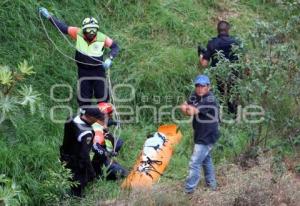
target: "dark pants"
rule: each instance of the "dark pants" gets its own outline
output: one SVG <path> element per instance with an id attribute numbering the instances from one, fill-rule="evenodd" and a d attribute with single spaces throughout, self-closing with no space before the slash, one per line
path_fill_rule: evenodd
<path id="1" fill-rule="evenodd" d="M 112 161 L 109 157 L 105 155 L 101 155 L 97 153 L 96 152 L 93 158 L 92 163 L 92 164 L 96 173 L 97 178 L 98 177 L 102 177 L 106 174 L 106 179 L 111 180 L 115 180 L 124 177 L 126 177 L 128 173 L 129 172 L 118 163 L 114 161 Z M 119 139 L 116 144 L 115 152 L 119 152 L 123 144 L 123 140 Z M 106 169 L 106 173 L 103 171 L 103 167 L 107 168 Z"/>
<path id="2" fill-rule="evenodd" d="M 74 156 L 72 156 L 65 154 L 61 152 L 61 159 L 60 157 L 61 162 L 65 163 L 65 167 L 71 170 L 72 176 L 71 181 L 79 183 L 75 186 L 71 186 L 71 191 L 72 195 L 76 196 L 81 197 L 83 193 L 83 191 L 88 182 L 92 181 L 96 176 L 95 172 L 92 166 L 90 161 L 83 161 Z"/>
<path id="3" fill-rule="evenodd" d="M 85 68 L 79 68 L 78 71 L 78 93 L 77 97 L 78 103 L 80 107 L 86 105 L 91 105 L 93 96 L 96 98 L 97 103 L 102 102 L 108 102 L 109 100 L 109 88 L 106 79 L 105 69 L 103 68 L 93 68 L 89 69 Z"/>
<path id="4" fill-rule="evenodd" d="M 237 79 L 240 78 L 239 75 L 240 74 L 236 71 L 232 71 L 228 78 L 226 80 L 220 77 L 217 77 L 217 87 L 220 93 L 225 99 L 228 108 L 228 112 L 237 115 L 238 101 L 236 96 L 234 99 L 230 100 L 230 96 L 232 95 L 232 89 L 235 87 Z"/>

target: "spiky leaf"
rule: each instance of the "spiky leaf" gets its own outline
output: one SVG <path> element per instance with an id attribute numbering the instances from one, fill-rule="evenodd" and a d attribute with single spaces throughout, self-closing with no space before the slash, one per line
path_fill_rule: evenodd
<path id="1" fill-rule="evenodd" d="M 35 107 L 37 103 L 40 99 L 40 94 L 33 90 L 31 84 L 30 86 L 26 86 L 26 84 L 24 87 L 23 85 L 19 91 L 20 96 L 21 94 L 21 101 L 19 103 L 24 106 L 29 105 L 31 113 L 34 113 L 35 111 Z"/>
<path id="2" fill-rule="evenodd" d="M 30 75 L 35 73 L 33 70 L 33 66 L 29 66 L 27 61 L 25 59 L 24 61 L 18 64 L 18 68 L 20 71 L 22 73 L 26 75 Z"/>
<path id="3" fill-rule="evenodd" d="M 13 81 L 13 77 L 12 72 L 9 68 L 8 66 L 0 66 L 0 83 L 3 85 L 9 85 L 7 86 L 11 85 L 11 84 Z"/>
<path id="4" fill-rule="evenodd" d="M 9 96 L 10 95 L 3 95 L 0 91 L 0 111 L 1 111 L 3 115 L 8 114 L 12 112 L 17 110 L 17 105 L 18 101 L 17 98 Z"/>

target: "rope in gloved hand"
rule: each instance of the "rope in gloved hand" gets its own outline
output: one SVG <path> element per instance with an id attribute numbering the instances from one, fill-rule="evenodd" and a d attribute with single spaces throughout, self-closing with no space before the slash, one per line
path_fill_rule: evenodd
<path id="1" fill-rule="evenodd" d="M 66 54 L 62 51 L 59 48 L 51 38 L 46 28 L 40 13 L 39 14 L 39 18 L 41 22 L 43 29 L 46 35 L 48 40 L 52 43 L 55 49 L 66 58 L 67 58 L 75 62 L 85 65 L 94 66 L 98 66 L 103 64 L 104 62 L 98 59 L 94 58 L 91 56 L 88 57 L 98 62 L 100 63 L 98 64 L 93 64 L 79 61 L 72 57 Z M 76 49 L 74 45 L 70 42 L 66 36 L 59 28 L 55 22 L 54 20 L 53 23 L 56 28 L 63 37 L 68 43 L 71 47 Z M 50 19 L 52 19 L 52 16 L 50 16 Z M 77 50 L 79 53 L 84 54 L 82 53 Z"/>
<path id="2" fill-rule="evenodd" d="M 115 139 L 115 142 L 117 142 L 119 138 L 121 131 L 120 123 L 121 119 L 116 107 L 116 101 L 115 103 L 114 98 L 115 100 L 112 88 L 112 86 L 110 74 L 110 70 L 108 70 L 107 81 L 108 79 L 108 85 L 111 96 L 111 101 L 115 108 L 114 107 L 114 111 L 115 111 L 113 115 L 116 120 L 117 124 L 114 129 L 113 135 Z M 67 55 L 62 51 L 59 48 L 51 38 L 46 28 L 40 13 L 39 14 L 39 18 L 41 22 L 42 26 L 49 41 L 52 43 L 56 50 L 66 58 L 67 58 L 77 63 L 78 63 L 91 66 L 98 66 L 103 64 L 104 62 L 91 56 L 88 57 L 98 62 L 100 63 L 98 64 L 93 64 L 79 61 L 72 57 L 68 55 Z M 71 47 L 76 49 L 74 45 L 70 42 L 66 36 L 59 28 L 55 22 L 54 20 L 53 23 L 56 28 L 63 37 L 68 43 Z M 116 145 L 117 144 L 114 144 L 113 152 L 114 151 L 115 153 Z M 77 50 L 77 51 L 81 53 L 81 52 Z M 52 18 L 52 16 L 49 17 Z"/>

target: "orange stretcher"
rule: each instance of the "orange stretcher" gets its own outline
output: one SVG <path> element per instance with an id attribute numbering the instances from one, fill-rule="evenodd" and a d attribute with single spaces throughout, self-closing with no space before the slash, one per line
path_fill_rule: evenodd
<path id="1" fill-rule="evenodd" d="M 173 153 L 174 147 L 181 141 L 182 135 L 175 124 L 168 125 L 163 125 L 159 127 L 157 132 L 151 137 L 146 140 L 142 150 L 132 170 L 122 184 L 120 188 L 127 189 L 146 188 L 150 189 L 153 184 L 157 182 L 168 165 Z"/>

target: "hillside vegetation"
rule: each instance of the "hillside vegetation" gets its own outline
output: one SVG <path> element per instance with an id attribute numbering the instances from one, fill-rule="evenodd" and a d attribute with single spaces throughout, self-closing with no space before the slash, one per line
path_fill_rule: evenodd
<path id="1" fill-rule="evenodd" d="M 68 191 L 70 184 L 68 180 L 69 172 L 64 169 L 59 161 L 59 149 L 63 136 L 63 124 L 51 121 L 51 108 L 59 106 L 63 108 L 55 110 L 53 118 L 64 121 L 70 113 L 62 106 L 71 106 L 75 114 L 77 110 L 76 93 L 77 67 L 74 61 L 65 56 L 74 57 L 74 49 L 49 22 L 39 18 L 37 7 L 43 6 L 70 25 L 79 26 L 84 17 L 93 16 L 99 19 L 101 30 L 119 43 L 121 50 L 120 55 L 115 59 L 109 75 L 113 84 L 129 84 L 135 89 L 134 98 L 128 102 L 115 102 L 120 111 L 130 104 L 134 109 L 147 105 L 153 106 L 158 109 L 167 104 L 166 112 L 181 103 L 193 89 L 192 81 L 197 74 L 205 72 L 213 79 L 218 73 L 225 77 L 230 69 L 229 63 L 222 59 L 216 70 L 199 68 L 196 48 L 198 43 L 205 45 L 210 38 L 216 35 L 216 23 L 221 19 L 228 20 L 232 25 L 231 34 L 238 37 L 242 43 L 239 61 L 234 64 L 245 75 L 235 88 L 236 93 L 232 97 L 239 93 L 242 105 L 257 104 L 265 109 L 265 121 L 258 124 L 221 124 L 222 135 L 213 152 L 215 162 L 219 165 L 235 163 L 246 169 L 258 164 L 257 158 L 267 152 L 273 168 L 272 174 L 279 185 L 289 168 L 291 176 L 300 171 L 299 153 L 300 137 L 300 95 L 299 42 L 300 4 L 294 1 L 256 0 L 208 0 L 204 1 L 188 0 L 132 0 L 128 1 L 116 0 L 106 1 L 88 0 L 84 1 L 66 0 L 39 1 L 35 0 L 2 0 L 0 4 L 0 37 L 1 41 L 0 52 L 0 113 L 7 118 L 0 125 L 0 205 L 94 205 L 103 201 L 119 198 L 130 201 L 131 194 L 120 192 L 119 182 L 97 181 L 86 189 L 86 197 L 81 200 L 68 197 Z M 188 123 L 179 123 L 184 138 L 177 148 L 165 174 L 160 181 L 161 186 L 156 195 L 166 188 L 176 188 L 178 203 L 191 204 L 211 204 L 211 194 L 189 200 L 179 192 L 186 176 L 192 145 L 192 129 Z M 156 117 L 151 109 L 143 109 L 139 113 L 137 122 L 122 125 L 121 136 L 126 142 L 117 160 L 130 170 L 148 134 L 156 130 L 158 125 L 173 122 L 169 115 L 164 115 L 161 121 L 156 121 Z M 129 98 L 132 91 L 124 87 L 116 90 L 116 98 Z M 71 98 L 62 103 L 54 99 L 68 99 L 70 92 L 67 87 L 52 90 L 54 84 L 62 84 L 71 86 Z M 237 197 L 235 206 L 247 202 L 246 192 Z M 141 203 L 158 204 L 140 196 L 135 201 L 137 205 Z M 260 187 L 255 185 L 249 190 L 263 189 L 270 186 L 269 181 Z M 166 198 L 162 204 L 174 204 L 174 198 Z M 295 202 L 294 193 L 288 193 L 290 203 Z M 294 163 L 288 168 L 285 163 L 286 158 Z M 231 195 L 226 188 L 220 192 L 224 195 Z M 133 116 L 123 115 L 122 120 L 128 120 Z M 228 170 L 226 174 L 218 175 L 227 177 L 233 170 Z M 241 177 L 252 178 L 252 172 Z M 177 119 L 185 118 L 176 112 Z M 22 104 L 23 97 L 28 101 Z M 219 97 L 221 103 L 226 100 Z M 277 193 L 272 191 L 266 195 Z M 258 168 L 259 171 L 268 171 Z"/>

